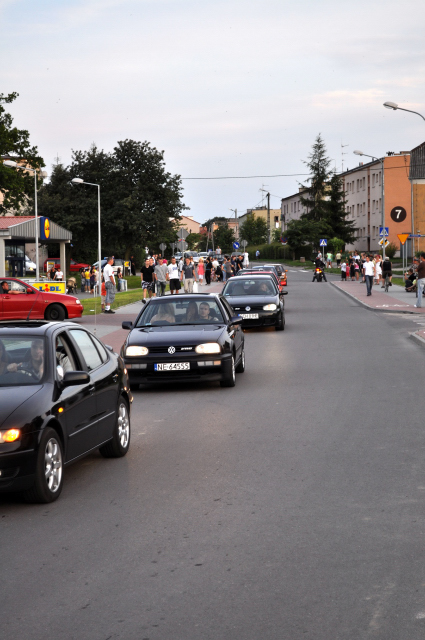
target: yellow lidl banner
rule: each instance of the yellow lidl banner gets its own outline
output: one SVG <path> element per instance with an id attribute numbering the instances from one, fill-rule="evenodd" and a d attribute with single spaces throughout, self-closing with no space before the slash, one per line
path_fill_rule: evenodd
<path id="1" fill-rule="evenodd" d="M 406 233 L 404 234 L 397 234 L 397 236 L 399 239 L 401 244 L 404 245 L 406 241 L 409 237 L 410 234 Z"/>
<path id="2" fill-rule="evenodd" d="M 46 281 L 41 281 L 39 282 L 30 283 L 37 289 L 44 292 L 66 294 L 66 282 Z"/>

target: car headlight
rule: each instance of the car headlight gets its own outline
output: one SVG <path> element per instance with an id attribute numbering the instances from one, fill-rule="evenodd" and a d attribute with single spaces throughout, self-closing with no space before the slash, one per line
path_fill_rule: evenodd
<path id="1" fill-rule="evenodd" d="M 277 309 L 277 305 L 275 304 L 270 304 L 263 306 L 263 310 L 268 311 L 273 311 Z"/>
<path id="2" fill-rule="evenodd" d="M 206 344 L 201 344 L 197 346 L 196 345 L 195 351 L 196 353 L 201 354 L 212 354 L 221 353 L 221 348 L 219 344 L 217 343 L 204 343 Z"/>
<path id="3" fill-rule="evenodd" d="M 130 346 L 126 348 L 126 356 L 144 356 L 148 354 L 149 353 L 149 349 L 143 346 Z"/>
<path id="4" fill-rule="evenodd" d="M 12 428 L 6 431 L 0 431 L 0 443 L 10 443 L 16 441 L 20 436 L 20 431 L 21 430 Z"/>
<path id="5" fill-rule="evenodd" d="M 80 300 L 79 299 L 75 299 L 75 304 L 81 304 Z"/>

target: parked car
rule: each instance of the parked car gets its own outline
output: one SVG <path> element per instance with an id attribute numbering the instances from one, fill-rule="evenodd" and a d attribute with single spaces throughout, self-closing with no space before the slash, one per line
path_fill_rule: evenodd
<path id="1" fill-rule="evenodd" d="M 116 274 L 118 270 L 119 266 L 121 269 L 121 273 L 124 274 L 124 260 L 122 259 L 114 258 L 113 269 L 114 274 Z M 107 263 L 107 259 L 105 257 L 101 262 L 101 267 L 102 271 Z M 97 261 L 91 266 L 94 266 L 98 271 L 98 261 Z"/>
<path id="2" fill-rule="evenodd" d="M 221 293 L 233 308 L 242 318 L 242 324 L 243 328 L 274 326 L 276 330 L 283 331 L 285 326 L 284 301 L 283 297 L 288 291 L 280 292 L 273 274 L 254 273 L 247 275 L 239 275 L 227 281 Z"/>
<path id="3" fill-rule="evenodd" d="M 198 264 L 199 260 L 199 254 L 195 251 L 188 251 L 184 252 L 184 258 L 188 257 L 195 263 L 193 264 Z"/>
<path id="4" fill-rule="evenodd" d="M 70 271 L 73 272 L 78 272 L 83 268 L 88 268 L 90 265 L 83 263 L 78 262 L 72 259 L 71 258 L 70 265 Z M 53 262 L 55 263 L 55 267 L 60 267 L 60 258 L 48 258 L 44 263 L 44 272 L 47 272 L 47 263 L 49 262 Z"/>
<path id="5" fill-rule="evenodd" d="M 130 409 L 132 400 L 126 372 L 121 358 L 106 347 L 85 328 L 71 323 L 30 322 L 21 323 L 2 323 L 0 329 L 0 492 L 23 492 L 27 501 L 47 503 L 59 498 L 63 484 L 64 467 L 98 448 L 104 457 L 112 458 L 125 456 L 130 445 Z"/>
<path id="6" fill-rule="evenodd" d="M 36 264 L 32 261 L 30 259 L 26 254 L 25 257 L 25 274 L 30 273 L 32 274 L 36 272 Z"/>
<path id="7" fill-rule="evenodd" d="M 81 317 L 83 311 L 83 307 L 79 299 L 73 296 L 50 292 L 49 288 L 55 284 L 46 281 L 46 291 L 41 291 L 29 284 L 15 278 L 0 278 L 0 320 L 9 320 L 16 319 L 29 320 L 42 319 L 58 321 Z"/>
<path id="8" fill-rule="evenodd" d="M 245 354 L 244 337 L 241 327 L 242 320 L 235 313 L 224 297 L 217 294 L 183 294 L 183 295 L 152 298 L 144 305 L 134 323 L 126 321 L 122 323 L 122 328 L 130 331 L 121 351 L 129 376 L 130 388 L 134 391 L 141 384 L 168 384 L 183 381 L 189 383 L 200 381 L 220 381 L 221 387 L 235 387 L 235 373 L 242 373 L 245 368 Z"/>

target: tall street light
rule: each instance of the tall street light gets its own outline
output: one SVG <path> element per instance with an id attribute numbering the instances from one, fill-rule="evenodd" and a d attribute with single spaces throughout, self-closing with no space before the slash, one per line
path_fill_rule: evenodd
<path id="1" fill-rule="evenodd" d="M 381 184 L 381 199 L 382 203 L 381 218 L 381 224 L 383 231 L 383 243 L 382 247 L 383 255 L 383 259 L 385 259 L 385 244 L 386 240 L 385 231 L 385 219 L 384 186 L 384 158 L 380 158 L 382 175 Z M 369 157 L 375 160 L 379 160 L 376 157 L 366 154 L 358 150 L 352 151 L 356 155 Z"/>
<path id="2" fill-rule="evenodd" d="M 99 297 L 101 294 L 101 221 L 100 198 L 100 184 L 90 183 L 86 182 L 81 179 L 76 177 L 71 180 L 71 184 L 83 184 L 97 187 L 98 191 L 98 291 Z"/>
<path id="3" fill-rule="evenodd" d="M 408 112 L 413 113 L 420 116 L 421 118 L 425 120 L 425 117 L 421 114 L 415 111 L 403 108 L 398 106 L 398 104 L 393 102 L 388 101 L 388 102 L 383 103 L 383 106 L 389 109 L 394 110 L 400 110 Z"/>
<path id="4" fill-rule="evenodd" d="M 39 252 L 38 243 L 39 239 L 38 218 L 37 193 L 37 169 L 20 165 L 16 162 L 11 160 L 4 160 L 3 165 L 7 167 L 21 169 L 25 171 L 33 171 L 34 173 L 35 202 L 35 238 L 36 270 L 36 282 L 40 281 L 39 280 Z M 48 173 L 44 172 L 40 172 L 42 177 L 46 177 Z"/>
<path id="5" fill-rule="evenodd" d="M 239 228 L 237 214 L 237 209 L 232 210 L 234 209 L 229 208 L 229 210 L 233 212 L 235 215 L 235 236 L 238 241 L 239 237 L 239 231 L 238 226 Z"/>

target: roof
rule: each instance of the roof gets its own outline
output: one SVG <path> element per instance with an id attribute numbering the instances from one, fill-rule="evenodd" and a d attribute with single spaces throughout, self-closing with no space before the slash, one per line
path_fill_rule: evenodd
<path id="1" fill-rule="evenodd" d="M 29 221 L 34 219 L 34 216 L 15 216 L 9 217 L 5 216 L 1 216 L 0 219 L 0 229 L 7 229 L 12 226 L 25 222 Z"/>
<path id="2" fill-rule="evenodd" d="M 0 236 L 6 237 L 21 238 L 34 242 L 36 230 L 35 221 L 35 216 L 16 216 L 12 217 L 4 216 L 0 216 Z M 49 239 L 43 240 L 43 244 L 51 242 L 58 242 L 62 241 L 69 242 L 72 240 L 72 232 L 62 227 L 50 220 L 50 235 Z M 37 217 L 41 220 L 41 215 Z"/>

